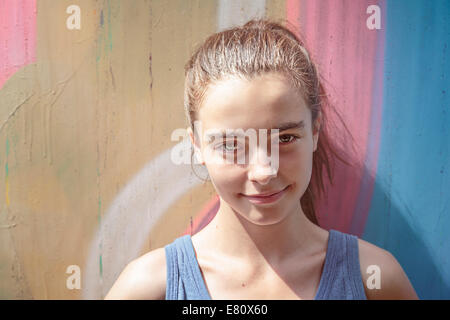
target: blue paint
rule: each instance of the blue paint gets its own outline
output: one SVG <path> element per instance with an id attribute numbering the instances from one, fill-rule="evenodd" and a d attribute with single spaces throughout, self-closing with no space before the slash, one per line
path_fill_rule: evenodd
<path id="1" fill-rule="evenodd" d="M 449 135 L 450 119 L 448 114 L 450 105 L 449 92 L 450 66 L 449 62 L 450 28 L 450 1 L 441 0 L 435 1 L 419 0 L 421 1 L 386 1 L 386 32 L 384 72 L 382 132 L 375 188 L 372 203 L 363 238 L 390 251 L 398 260 L 410 279 L 420 298 L 450 299 L 450 226 L 449 201 L 450 197 L 449 156 Z"/>
<path id="2" fill-rule="evenodd" d="M 376 52 L 374 65 L 375 69 L 373 73 L 372 102 L 370 121 L 369 138 L 367 144 L 367 149 L 364 161 L 366 168 L 372 168 L 376 167 L 379 151 L 376 146 L 379 142 L 380 138 L 377 134 L 379 130 L 380 123 L 380 112 L 383 102 L 382 95 L 379 93 L 383 91 L 383 67 L 382 62 L 384 58 L 384 48 L 386 28 L 385 24 L 386 10 L 386 0 L 378 0 L 377 4 L 380 8 L 381 14 L 381 29 L 376 31 L 377 33 Z M 361 212 L 366 212 L 367 208 L 367 202 L 370 201 L 372 182 L 373 179 L 372 174 L 369 169 L 365 169 L 362 175 L 361 184 L 350 229 L 350 233 L 353 234 L 359 235 L 360 227 L 364 222 L 360 220 L 366 215 Z"/>

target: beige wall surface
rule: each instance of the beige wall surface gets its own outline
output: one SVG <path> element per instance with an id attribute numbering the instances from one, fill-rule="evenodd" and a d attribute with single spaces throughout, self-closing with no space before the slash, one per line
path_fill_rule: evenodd
<path id="1" fill-rule="evenodd" d="M 174 129 L 187 127 L 183 109 L 183 66 L 196 46 L 211 33 L 256 14 L 284 19 L 284 1 L 255 1 L 242 3 L 231 1 L 174 0 L 170 1 L 144 0 L 36 0 L 35 5 L 35 58 L 15 71 L 0 88 L 0 193 L 0 299 L 96 299 L 103 298 L 126 263 L 148 251 L 166 245 L 186 230 L 191 220 L 216 195 L 210 183 L 204 183 L 193 174 L 190 165 L 176 166 L 170 162 L 171 149 L 180 142 L 170 140 Z M 80 29 L 69 29 L 66 24 L 71 15 L 65 11 L 71 4 L 80 7 Z M 68 266 L 78 266 L 81 275 L 80 288 L 69 289 L 77 272 L 68 271 Z"/>

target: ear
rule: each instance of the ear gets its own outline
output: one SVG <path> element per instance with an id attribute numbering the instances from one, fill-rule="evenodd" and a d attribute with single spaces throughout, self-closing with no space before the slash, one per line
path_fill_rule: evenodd
<path id="1" fill-rule="evenodd" d="M 319 137 L 320 128 L 322 123 L 322 114 L 319 110 L 318 116 L 313 127 L 313 151 L 314 153 L 317 149 L 317 148 Z"/>
<path id="2" fill-rule="evenodd" d="M 194 154 L 196 157 L 199 163 L 203 165 L 205 164 L 205 161 L 203 159 L 201 151 L 201 147 L 199 139 L 199 137 L 194 135 L 194 134 L 191 127 L 188 127 L 187 130 L 191 143 L 194 148 Z"/>

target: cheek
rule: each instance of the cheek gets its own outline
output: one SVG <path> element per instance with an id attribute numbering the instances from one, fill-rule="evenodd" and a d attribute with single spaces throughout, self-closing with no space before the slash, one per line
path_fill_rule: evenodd
<path id="1" fill-rule="evenodd" d="M 238 193 L 242 192 L 245 185 L 245 181 L 246 177 L 244 170 L 237 166 L 231 165 L 217 165 L 211 164 L 206 166 L 207 167 L 211 181 L 219 195 L 226 198 L 226 194 L 234 193 Z"/>
<path id="2" fill-rule="evenodd" d="M 296 148 L 291 149 L 285 152 L 280 152 L 280 174 L 296 180 L 303 180 L 311 175 L 312 163 L 312 157 L 313 153 L 307 148 L 301 146 Z"/>

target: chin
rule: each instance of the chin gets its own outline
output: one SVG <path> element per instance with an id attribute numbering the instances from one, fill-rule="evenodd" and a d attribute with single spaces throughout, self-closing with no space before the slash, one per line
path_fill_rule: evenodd
<path id="1" fill-rule="evenodd" d="M 260 217 L 255 219 L 247 219 L 251 222 L 256 225 L 264 226 L 268 226 L 272 225 L 277 224 L 282 221 L 287 217 L 283 215 L 282 217 L 281 215 L 275 216 L 264 216 L 260 215 Z"/>
<path id="2" fill-rule="evenodd" d="M 280 206 L 275 206 L 268 208 L 259 208 L 253 207 L 249 210 L 241 211 L 237 213 L 243 218 L 253 224 L 263 226 L 276 224 L 283 220 L 287 217 L 287 212 Z M 240 212 L 247 212 L 243 213 Z"/>

